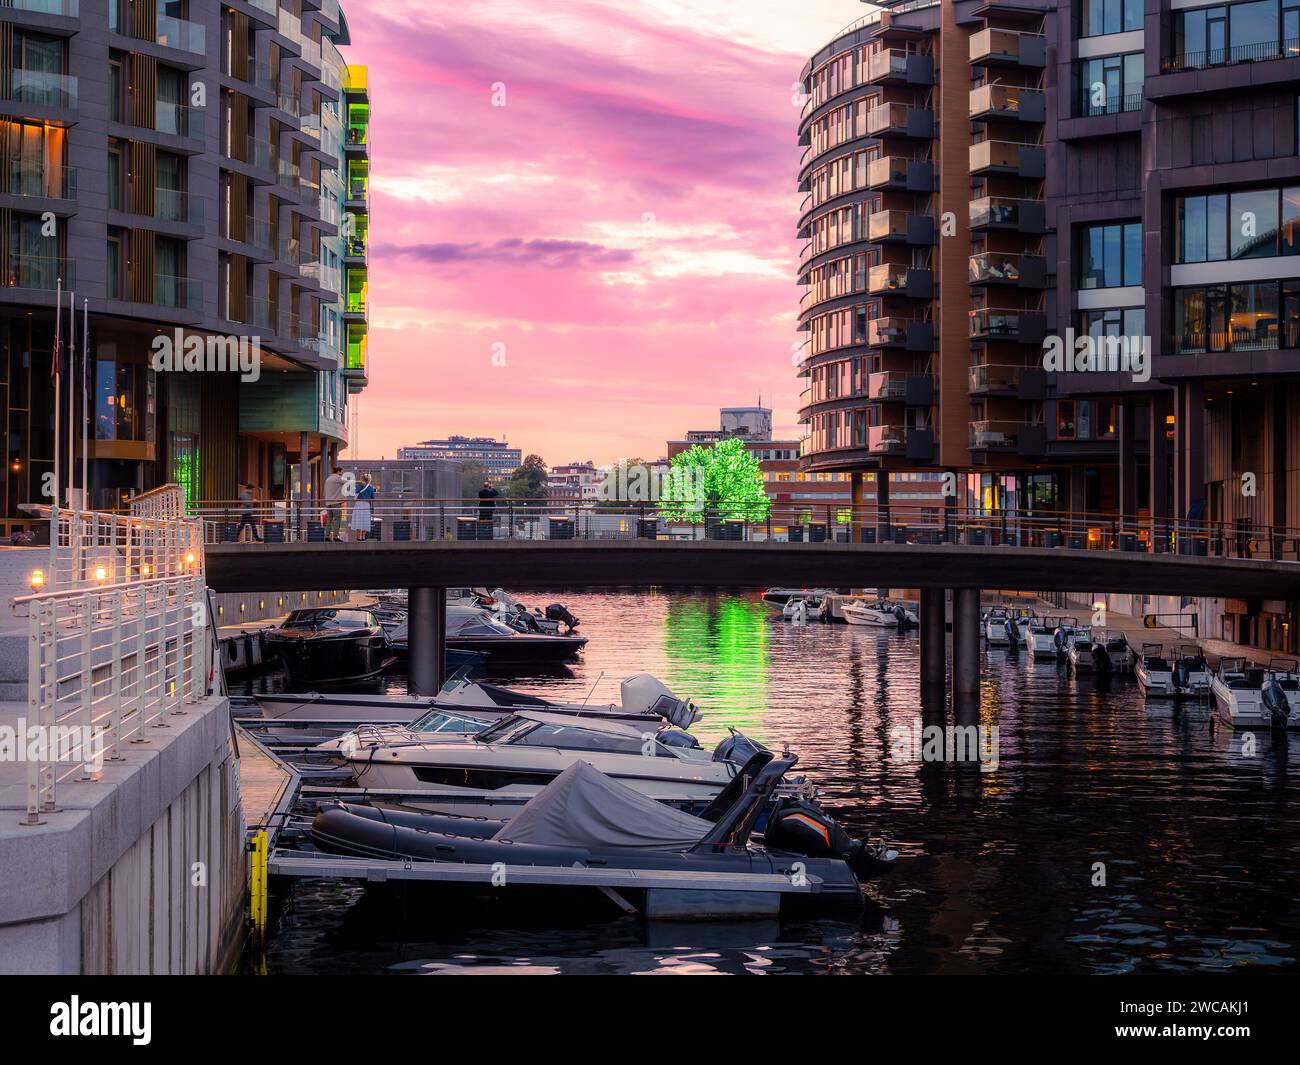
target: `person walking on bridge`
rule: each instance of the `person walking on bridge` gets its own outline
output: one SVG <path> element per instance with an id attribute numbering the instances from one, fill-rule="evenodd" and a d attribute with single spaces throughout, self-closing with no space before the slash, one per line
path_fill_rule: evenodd
<path id="1" fill-rule="evenodd" d="M 495 500 L 499 494 L 489 481 L 485 480 L 482 487 L 478 493 L 479 503 L 478 518 L 480 522 L 492 523 Z"/>
<path id="2" fill-rule="evenodd" d="M 324 500 L 327 518 L 326 531 L 326 541 L 341 540 L 341 534 L 344 478 L 342 466 L 335 464 L 324 483 Z"/>

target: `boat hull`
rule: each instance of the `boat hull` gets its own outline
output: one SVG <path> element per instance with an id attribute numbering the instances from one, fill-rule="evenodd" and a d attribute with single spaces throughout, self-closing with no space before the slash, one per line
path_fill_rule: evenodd
<path id="1" fill-rule="evenodd" d="M 382 630 L 372 630 L 361 633 L 352 633 L 336 636 L 299 636 L 274 632 L 268 633 L 267 644 L 276 654 L 284 666 L 291 682 L 296 686 L 309 687 L 323 683 L 346 683 L 363 680 L 376 676 L 382 671 L 390 657 Z"/>

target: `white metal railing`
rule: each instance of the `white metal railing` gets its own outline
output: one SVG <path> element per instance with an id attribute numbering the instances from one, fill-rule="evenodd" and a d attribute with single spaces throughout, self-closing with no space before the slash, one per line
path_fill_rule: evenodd
<path id="1" fill-rule="evenodd" d="M 39 516 L 48 518 L 52 526 L 48 567 L 43 576 L 43 589 L 50 592 L 100 588 L 112 585 L 166 578 L 203 574 L 203 534 L 201 522 L 184 517 L 184 494 L 178 486 L 168 486 L 132 500 L 132 514 L 120 514 L 41 506 L 31 508 Z"/>
<path id="2" fill-rule="evenodd" d="M 57 787 L 70 780 L 97 780 L 105 762 L 120 760 L 127 744 L 149 744 L 153 729 L 167 728 L 166 718 L 209 695 L 213 681 L 214 633 L 205 585 L 201 522 L 182 516 L 183 493 L 172 485 L 132 502 L 141 516 L 40 508 L 54 523 L 47 580 L 42 591 L 10 600 L 15 612 L 28 620 L 28 692 L 22 757 L 27 761 L 27 823 L 40 823 L 41 815 L 57 809 Z"/>

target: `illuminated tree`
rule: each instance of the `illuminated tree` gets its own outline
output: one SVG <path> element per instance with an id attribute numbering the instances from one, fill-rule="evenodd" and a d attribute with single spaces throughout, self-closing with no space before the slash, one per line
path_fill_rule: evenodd
<path id="1" fill-rule="evenodd" d="M 696 444 L 673 458 L 661 495 L 660 508 L 666 520 L 699 523 L 709 518 L 760 521 L 765 519 L 770 508 L 759 463 L 746 448 L 742 439 L 732 437 L 706 448 Z"/>

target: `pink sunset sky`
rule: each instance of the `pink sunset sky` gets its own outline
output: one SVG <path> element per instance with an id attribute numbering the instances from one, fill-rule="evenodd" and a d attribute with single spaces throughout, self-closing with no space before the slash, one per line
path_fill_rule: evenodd
<path id="1" fill-rule="evenodd" d="M 799 294 L 796 284 L 797 78 L 806 57 L 870 9 L 857 0 L 476 0 L 351 0 L 345 3 L 352 39 L 345 58 L 368 66 L 372 111 L 370 386 L 360 395 L 359 457 L 393 457 L 400 445 L 454 433 L 502 437 L 552 463 L 661 456 L 667 439 L 716 425 L 719 406 L 770 402 L 780 435 L 798 437 L 795 409 L 801 385 L 790 364 Z M 504 86 L 505 106 L 492 106 L 497 84 Z"/>

